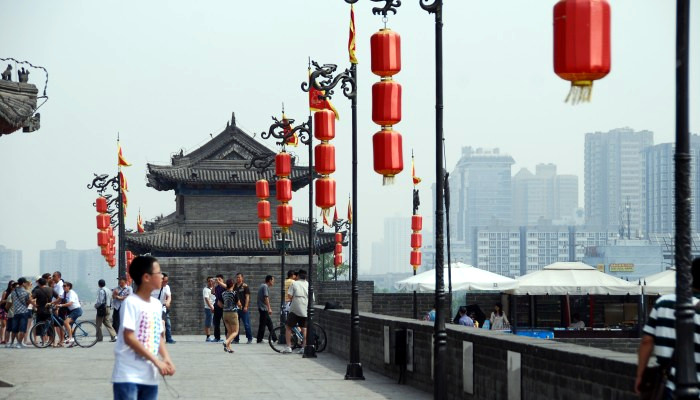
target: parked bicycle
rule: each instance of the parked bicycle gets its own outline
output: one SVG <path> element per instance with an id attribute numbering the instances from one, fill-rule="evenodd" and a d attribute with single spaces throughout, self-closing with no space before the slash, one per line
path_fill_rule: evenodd
<path id="1" fill-rule="evenodd" d="M 285 329 L 290 329 L 285 326 L 280 326 L 274 329 L 272 333 L 268 335 L 268 343 L 273 350 L 280 353 L 287 347 L 291 347 L 293 351 L 302 347 L 304 337 L 298 325 L 292 328 L 291 340 L 291 344 L 287 345 L 285 337 Z M 314 337 L 312 342 L 317 352 L 321 352 L 325 350 L 327 342 L 327 338 L 325 330 L 321 326 L 316 323 L 313 323 Z M 277 338 L 277 340 L 272 340 L 273 336 Z"/>
<path id="2" fill-rule="evenodd" d="M 55 306 L 51 305 L 50 319 L 34 324 L 30 332 L 30 339 L 33 345 L 38 348 L 45 348 L 51 345 L 56 339 L 56 334 L 53 326 L 58 326 L 64 329 L 64 319 L 54 313 Z M 72 331 L 72 335 L 77 345 L 84 348 L 92 347 L 97 341 L 97 327 L 92 321 L 73 321 L 71 327 Z M 63 337 L 58 340 L 63 340 Z"/>

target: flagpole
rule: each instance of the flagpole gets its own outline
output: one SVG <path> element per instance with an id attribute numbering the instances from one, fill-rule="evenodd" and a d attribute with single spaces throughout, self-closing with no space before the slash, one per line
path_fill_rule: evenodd
<path id="1" fill-rule="evenodd" d="M 118 169 L 117 178 L 119 185 L 117 199 L 118 225 L 118 252 L 117 256 L 118 270 L 118 278 L 126 277 L 126 269 L 124 241 L 125 232 L 124 207 L 122 189 L 121 160 L 118 158 Z M 121 151 L 119 133 L 118 131 L 118 137 L 117 142 L 119 151 Z"/>

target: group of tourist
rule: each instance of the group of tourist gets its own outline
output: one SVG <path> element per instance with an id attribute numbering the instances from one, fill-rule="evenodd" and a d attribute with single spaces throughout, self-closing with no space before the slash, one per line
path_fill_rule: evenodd
<path id="1" fill-rule="evenodd" d="M 239 343 L 239 328 L 243 325 L 248 345 L 253 342 L 250 318 L 251 292 L 242 273 L 236 273 L 234 279 L 225 279 L 223 275 L 219 274 L 214 277 L 207 277 L 205 286 L 202 291 L 205 341 L 223 343 L 224 352 L 233 353 L 231 343 Z M 286 305 L 284 311 L 288 315 L 287 322 L 289 326 L 299 325 L 304 330 L 307 315 L 308 297 L 308 283 L 306 279 L 306 271 L 302 270 L 298 271 L 290 270 L 285 281 Z M 258 287 L 256 304 L 259 315 L 259 325 L 256 337 L 256 343 L 263 343 L 266 330 L 270 332 L 270 339 L 277 342 L 271 317 L 273 312 L 270 302 L 270 288 L 275 285 L 275 278 L 271 275 L 267 275 L 264 282 Z M 224 339 L 221 338 L 221 323 L 222 319 L 224 323 Z M 291 352 L 291 347 L 283 352 Z"/>
<path id="2" fill-rule="evenodd" d="M 36 280 L 33 287 L 31 281 L 21 276 L 17 281 L 11 280 L 0 298 L 0 345 L 4 344 L 6 348 L 23 348 L 31 344 L 30 334 L 34 321 L 37 323 L 49 320 L 53 311 L 59 317 L 54 320 L 53 327 L 57 338 L 63 338 L 52 343 L 53 347 L 75 346 L 70 327 L 83 313 L 78 295 L 73 288 L 73 283 L 63 280 L 60 270 L 52 274 L 46 273 Z M 43 336 L 44 332 L 37 333 Z M 56 322 L 63 320 L 62 324 Z"/>

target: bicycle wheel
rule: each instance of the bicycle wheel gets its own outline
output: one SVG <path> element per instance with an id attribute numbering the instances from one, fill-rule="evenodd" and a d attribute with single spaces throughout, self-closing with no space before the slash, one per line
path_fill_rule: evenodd
<path id="1" fill-rule="evenodd" d="M 87 348 L 92 347 L 97 341 L 97 329 L 96 325 L 92 322 L 88 321 L 83 321 L 78 323 L 77 323 L 73 331 L 73 337 L 75 341 L 80 347 Z"/>
<path id="2" fill-rule="evenodd" d="M 33 345 L 38 348 L 44 348 L 50 346 L 54 339 L 55 333 L 53 327 L 50 321 L 43 321 L 34 325 L 30 331 L 30 340 Z"/>
<path id="3" fill-rule="evenodd" d="M 274 329 L 272 333 L 268 337 L 268 342 L 271 348 L 275 351 L 279 353 L 287 347 L 298 348 L 298 341 L 295 335 L 291 336 L 292 343 L 289 346 L 286 342 L 285 334 L 286 330 L 281 326 Z M 272 340 L 273 336 L 278 340 Z"/>
<path id="4" fill-rule="evenodd" d="M 314 341 L 314 345 L 316 349 L 316 352 L 322 352 L 325 350 L 327 343 L 327 338 L 325 330 L 318 324 L 314 322 L 314 334 L 315 336 Z"/>

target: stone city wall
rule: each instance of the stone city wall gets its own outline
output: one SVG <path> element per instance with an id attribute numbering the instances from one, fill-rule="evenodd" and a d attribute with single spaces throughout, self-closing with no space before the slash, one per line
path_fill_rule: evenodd
<path id="1" fill-rule="evenodd" d="M 515 336 L 503 333 L 452 325 L 446 327 L 447 336 L 446 363 L 445 367 L 448 398 L 453 399 L 525 399 L 529 400 L 574 399 L 586 400 L 601 399 L 637 399 L 633 389 L 636 367 L 636 355 L 547 340 Z M 432 346 L 433 328 L 432 323 L 369 313 L 360 313 L 360 357 L 364 369 L 374 371 L 399 381 L 400 368 L 396 364 L 395 333 L 403 329 L 413 330 L 413 360 L 405 374 L 405 383 L 428 392 L 433 391 L 432 368 Z M 328 338 L 327 351 L 347 358 L 350 345 L 348 325 L 351 318 L 347 310 L 322 310 L 318 308 L 316 319 L 326 331 Z"/>

